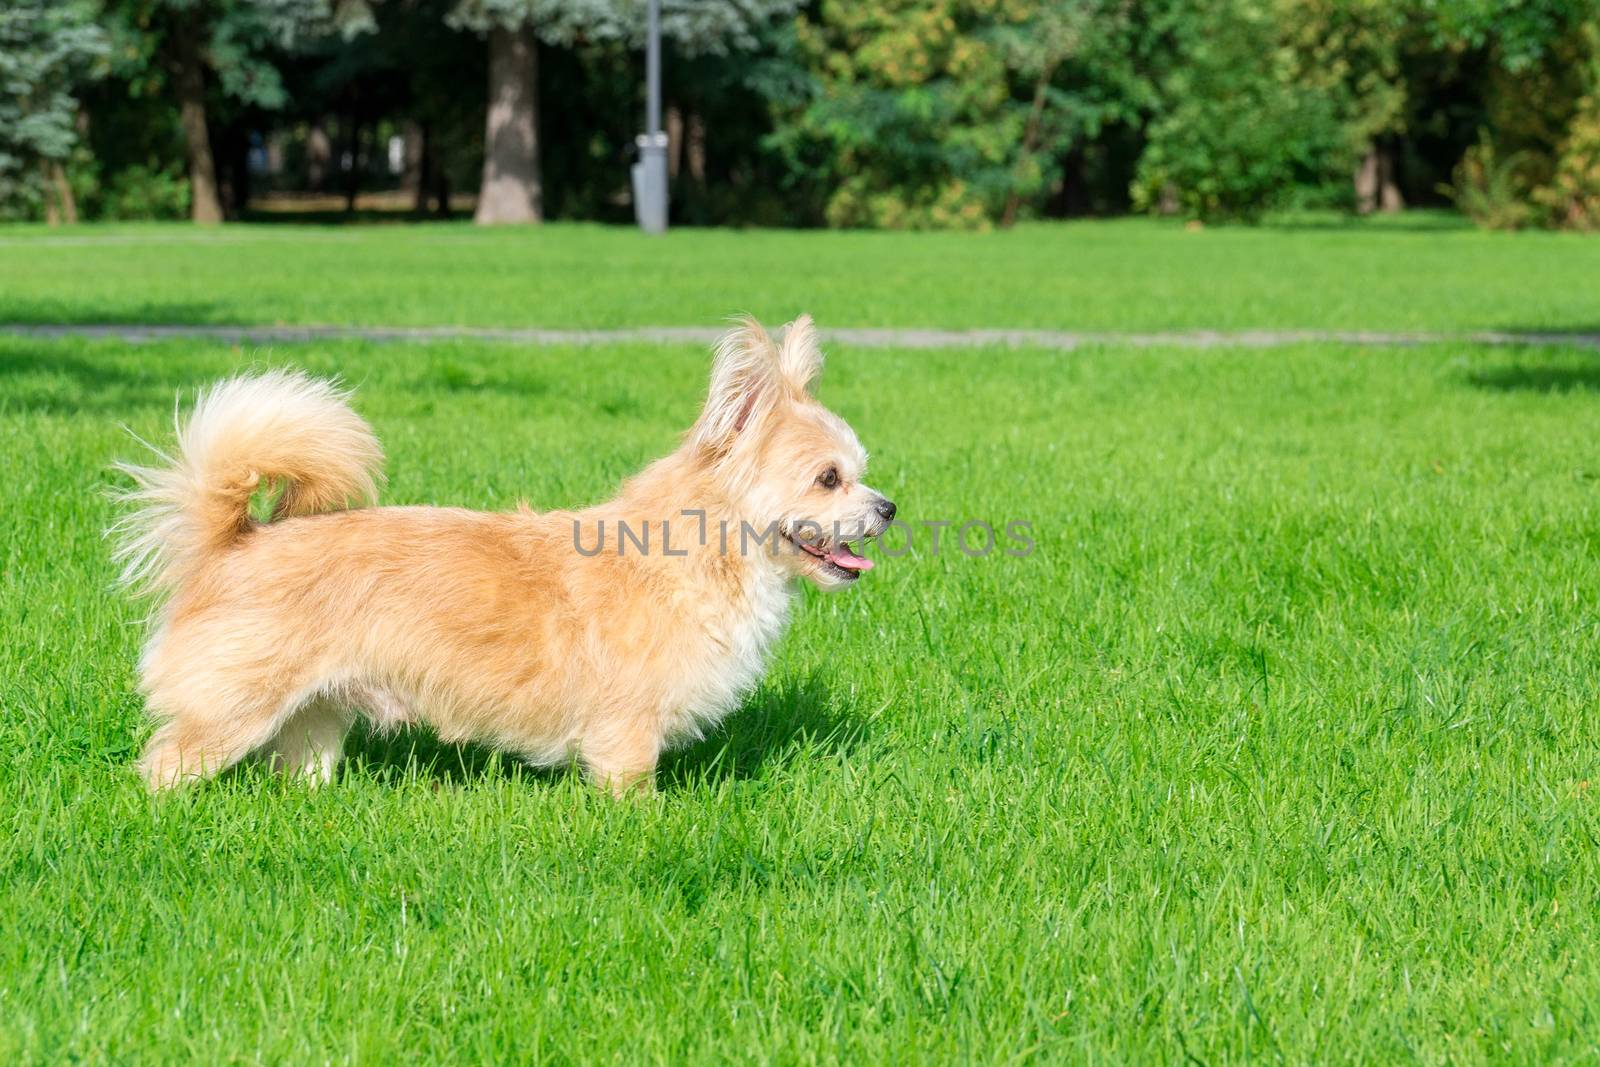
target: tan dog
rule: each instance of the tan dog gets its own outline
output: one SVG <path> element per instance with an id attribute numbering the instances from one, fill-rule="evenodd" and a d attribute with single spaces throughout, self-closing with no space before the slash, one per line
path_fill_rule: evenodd
<path id="1" fill-rule="evenodd" d="M 872 566 L 848 542 L 883 532 L 895 506 L 861 482 L 867 458 L 851 429 L 808 395 L 823 360 L 809 318 L 800 318 L 776 345 L 756 323 L 746 321 L 717 346 L 708 400 L 680 448 L 625 483 L 615 500 L 582 511 L 502 514 L 430 507 L 344 507 L 374 498 L 383 455 L 370 429 L 333 385 L 287 371 L 235 378 L 202 393 L 165 466 L 121 466 L 138 484 L 127 496 L 136 507 L 116 528 L 125 581 L 160 598 L 140 670 L 149 708 L 160 723 L 140 762 L 152 789 L 209 776 L 258 751 L 285 771 L 328 780 L 357 713 L 382 727 L 426 721 L 446 740 L 479 739 L 546 765 L 576 757 L 595 781 L 615 791 L 650 786 L 659 754 L 673 740 L 694 736 L 734 708 L 760 676 L 766 653 L 784 628 L 797 576 L 829 589 L 845 586 Z M 259 488 L 282 487 L 270 523 L 253 521 L 249 504 Z"/>

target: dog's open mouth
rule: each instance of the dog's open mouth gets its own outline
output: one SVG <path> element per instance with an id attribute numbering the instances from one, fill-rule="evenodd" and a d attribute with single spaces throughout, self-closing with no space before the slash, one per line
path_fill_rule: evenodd
<path id="1" fill-rule="evenodd" d="M 819 560 L 821 568 L 833 577 L 854 581 L 864 572 L 873 568 L 874 561 L 856 553 L 848 542 L 843 540 L 827 545 L 818 545 L 792 534 L 785 534 L 786 538 L 799 549 Z"/>

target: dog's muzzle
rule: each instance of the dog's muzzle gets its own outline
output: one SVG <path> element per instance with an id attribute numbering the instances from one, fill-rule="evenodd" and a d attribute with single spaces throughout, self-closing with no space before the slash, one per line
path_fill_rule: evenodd
<path id="1" fill-rule="evenodd" d="M 886 529 L 897 513 L 897 506 L 893 501 L 881 497 L 873 504 L 872 511 L 876 520 L 872 529 L 868 531 L 868 536 L 875 537 L 880 536 Z"/>

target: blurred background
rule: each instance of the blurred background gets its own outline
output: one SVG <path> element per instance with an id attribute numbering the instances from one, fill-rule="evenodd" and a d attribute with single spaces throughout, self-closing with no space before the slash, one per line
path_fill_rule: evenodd
<path id="1" fill-rule="evenodd" d="M 1592 0 L 823 0 L 669 0 L 664 7 L 664 113 L 675 224 L 982 229 L 1040 217 L 1160 213 L 1213 221 L 1298 211 L 1397 212 L 1416 207 L 1455 209 L 1485 227 L 1593 229 L 1600 225 L 1600 16 Z M 476 214 L 480 222 L 633 219 L 629 171 L 644 118 L 643 3 L 630 0 L 2 0 L 0 33 L 0 218 L 52 221 L 135 219 L 359 219 Z M 488 158 L 500 186 L 480 201 Z"/>

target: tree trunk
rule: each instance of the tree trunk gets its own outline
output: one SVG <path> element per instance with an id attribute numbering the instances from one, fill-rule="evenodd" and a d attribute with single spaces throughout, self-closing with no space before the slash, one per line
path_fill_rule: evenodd
<path id="1" fill-rule="evenodd" d="M 706 183 L 707 167 L 706 142 L 706 128 L 704 118 L 696 109 L 688 114 L 685 136 L 685 162 L 691 180 L 697 185 L 703 188 Z"/>
<path id="2" fill-rule="evenodd" d="M 1390 148 L 1375 141 L 1368 146 L 1353 177 L 1357 212 L 1364 215 L 1380 210 L 1388 214 L 1404 210 L 1404 200 L 1396 179 L 1394 153 Z"/>
<path id="3" fill-rule="evenodd" d="M 669 180 L 676 180 L 680 171 L 683 151 L 684 129 L 683 114 L 675 104 L 667 106 L 664 125 L 668 140 L 667 159 Z"/>
<path id="4" fill-rule="evenodd" d="M 1377 160 L 1375 148 L 1369 146 L 1358 163 L 1353 176 L 1353 192 L 1357 214 L 1365 215 L 1372 213 L 1376 206 L 1377 182 Z"/>
<path id="5" fill-rule="evenodd" d="M 529 27 L 512 30 L 495 27 L 489 37 L 489 97 L 486 122 L 485 155 L 475 221 L 480 224 L 537 223 L 543 217 L 537 134 L 536 38 Z"/>
<path id="6" fill-rule="evenodd" d="M 1379 179 L 1379 209 L 1387 214 L 1403 211 L 1405 206 L 1404 199 L 1397 181 L 1395 155 L 1392 149 L 1386 146 L 1379 149 L 1380 168 Z"/>
<path id="7" fill-rule="evenodd" d="M 48 165 L 48 180 L 55 193 L 56 203 L 59 207 L 61 219 L 66 225 L 75 225 L 78 221 L 78 213 L 73 190 L 59 161 L 52 160 Z"/>
<path id="8" fill-rule="evenodd" d="M 348 168 L 345 172 L 345 214 L 353 214 L 356 210 L 363 170 L 363 128 L 359 120 L 352 115 L 341 124 L 344 129 L 346 147 L 341 159 L 341 167 L 348 161 Z"/>
<path id="9" fill-rule="evenodd" d="M 50 163 L 44 160 L 39 160 L 40 175 L 43 181 L 43 187 L 42 203 L 46 225 L 53 228 L 60 225 L 61 220 L 60 215 L 50 179 Z"/>
<path id="10" fill-rule="evenodd" d="M 402 192 L 410 195 L 415 202 L 426 182 L 425 171 L 426 160 L 425 133 L 422 125 L 414 120 L 406 120 L 402 125 L 402 168 L 399 186 Z"/>
<path id="11" fill-rule="evenodd" d="M 307 181 L 311 191 L 321 193 L 325 187 L 332 154 L 332 144 L 326 130 L 324 120 L 320 118 L 312 122 L 307 137 L 306 149 Z"/>
<path id="12" fill-rule="evenodd" d="M 448 174 L 443 167 L 436 162 L 435 167 L 435 210 L 437 217 L 447 220 L 452 217 L 451 198 L 451 186 Z"/>
<path id="13" fill-rule="evenodd" d="M 431 127 L 429 123 L 416 124 L 417 138 L 416 170 L 413 209 L 415 214 L 419 216 L 425 215 L 428 209 L 430 192 L 433 181 L 432 171 L 434 166 Z"/>
<path id="14" fill-rule="evenodd" d="M 174 87 L 179 103 L 179 115 L 187 152 L 191 199 L 191 218 L 195 223 L 213 224 L 222 221 L 223 214 L 217 188 L 215 166 L 207 126 L 204 77 L 199 45 L 192 28 L 183 26 L 173 36 Z"/>
<path id="15" fill-rule="evenodd" d="M 251 192 L 251 179 L 249 167 L 250 144 L 248 131 L 237 125 L 223 127 L 212 145 L 213 156 L 218 166 L 218 189 L 224 218 L 235 219 L 242 216 L 247 207 Z"/>
<path id="16" fill-rule="evenodd" d="M 1054 60 L 1044 65 L 1036 81 L 1035 89 L 1024 131 L 1019 160 L 1025 159 L 1037 150 L 1041 134 L 1043 113 L 1047 97 L 1047 92 L 1057 64 Z M 1021 206 L 1020 195 L 1014 184 L 1005 203 L 1000 224 L 1002 228 L 1009 228 L 1014 225 Z"/>
<path id="17" fill-rule="evenodd" d="M 1355 203 L 1357 212 L 1363 215 L 1372 213 L 1377 208 L 1379 181 L 1379 164 L 1378 151 L 1375 144 L 1369 144 L 1357 166 L 1353 179 Z"/>

